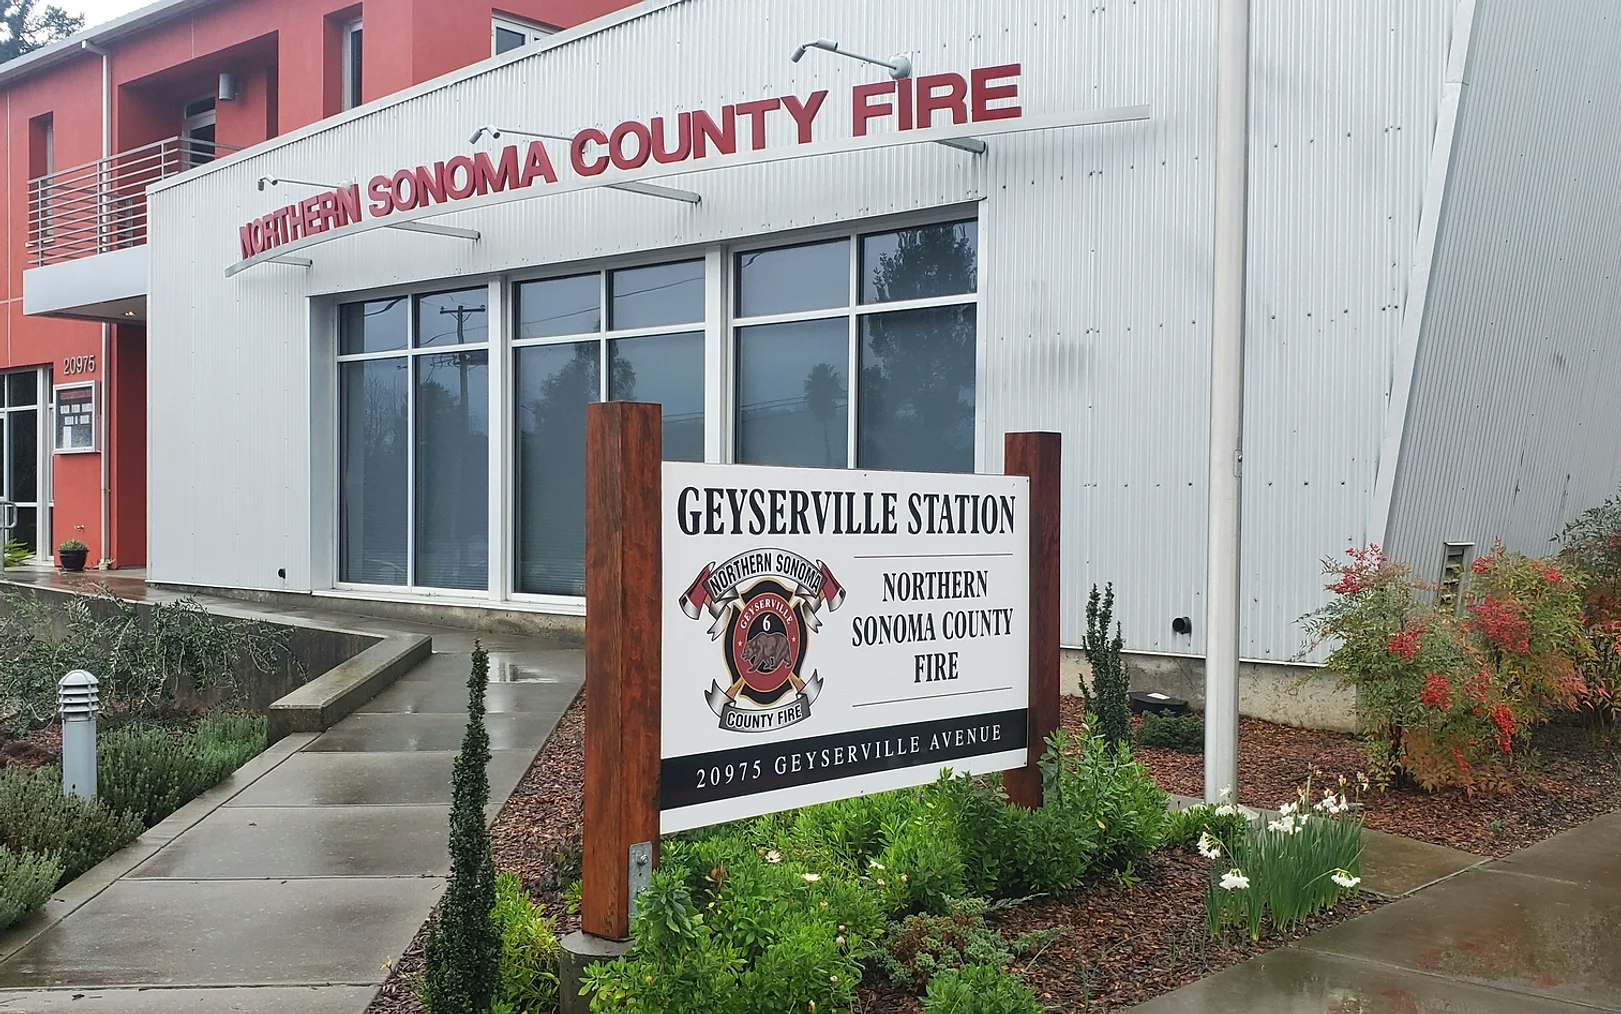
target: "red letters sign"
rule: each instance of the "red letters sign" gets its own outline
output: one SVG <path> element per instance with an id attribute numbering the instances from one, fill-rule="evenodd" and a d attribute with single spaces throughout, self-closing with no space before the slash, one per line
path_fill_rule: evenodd
<path id="1" fill-rule="evenodd" d="M 317 194 L 245 223 L 239 230 L 243 260 L 303 237 L 346 227 L 358 221 L 533 185 L 537 179 L 553 185 L 559 178 L 544 144 L 536 139 L 523 148 L 511 144 L 495 155 L 484 151 L 375 176 L 364 186 L 351 184 Z M 797 144 L 809 144 L 829 93 L 820 89 L 805 97 L 789 95 L 725 105 L 715 112 L 699 110 L 620 123 L 609 131 L 589 126 L 575 134 L 569 145 L 569 168 L 582 179 L 604 174 L 610 167 L 625 171 L 640 169 L 650 161 L 667 165 L 735 154 L 743 144 L 756 151 L 765 149 L 768 120 L 790 120 Z M 1023 113 L 1018 103 L 1019 63 L 974 69 L 968 76 L 946 73 L 857 85 L 851 92 L 851 118 L 853 136 L 866 137 L 874 122 L 892 118 L 898 131 L 1017 118 Z"/>

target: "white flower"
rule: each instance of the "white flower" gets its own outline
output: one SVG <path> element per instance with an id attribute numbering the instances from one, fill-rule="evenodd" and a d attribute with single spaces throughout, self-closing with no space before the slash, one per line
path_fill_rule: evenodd
<path id="1" fill-rule="evenodd" d="M 1221 854 L 1221 848 L 1218 842 L 1211 837 L 1207 831 L 1201 833 L 1197 846 L 1199 853 L 1208 859 L 1217 859 Z"/>
<path id="2" fill-rule="evenodd" d="M 886 869 L 884 865 L 879 862 L 875 859 L 869 859 L 869 868 L 876 870 L 882 871 Z"/>
<path id="3" fill-rule="evenodd" d="M 1295 801 L 1291 801 L 1279 806 L 1279 812 L 1281 816 L 1288 817 L 1294 814 L 1299 808 L 1299 803 Z"/>
<path id="4" fill-rule="evenodd" d="M 1235 868 L 1222 876 L 1219 885 L 1222 889 L 1230 891 L 1247 889 L 1250 885 L 1249 878 L 1239 870 Z"/>
<path id="5" fill-rule="evenodd" d="M 771 850 L 766 853 L 764 859 L 770 864 L 779 864 L 782 858 L 779 852 L 775 850 Z"/>
<path id="6" fill-rule="evenodd" d="M 811 884 L 818 883 L 821 879 L 820 875 L 813 873 L 802 873 L 802 878 L 806 883 Z"/>
<path id="7" fill-rule="evenodd" d="M 1224 816 L 1237 814 L 1241 811 L 1231 803 L 1225 802 L 1216 806 L 1214 813 L 1217 816 Z"/>
<path id="8" fill-rule="evenodd" d="M 1335 797 L 1336 793 L 1332 788 L 1323 789 L 1323 797 L 1326 799 L 1331 799 Z"/>
<path id="9" fill-rule="evenodd" d="M 1232 786 L 1228 785 L 1222 789 L 1219 795 L 1219 799 L 1227 800 L 1231 798 L 1233 791 Z"/>
<path id="10" fill-rule="evenodd" d="M 1268 827 L 1270 831 L 1291 835 L 1297 833 L 1304 824 L 1304 816 L 1297 817 L 1291 814 L 1287 814 L 1280 819 L 1269 822 Z"/>
<path id="11" fill-rule="evenodd" d="M 1349 872 L 1342 869 L 1336 869 L 1331 873 L 1330 878 L 1332 881 L 1343 888 L 1349 889 L 1354 888 L 1361 883 L 1361 878 L 1350 874 Z"/>

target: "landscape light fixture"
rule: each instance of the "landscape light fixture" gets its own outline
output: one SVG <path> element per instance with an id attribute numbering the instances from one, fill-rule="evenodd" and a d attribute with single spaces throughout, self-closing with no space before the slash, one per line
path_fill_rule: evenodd
<path id="1" fill-rule="evenodd" d="M 640 182 L 604 183 L 605 188 L 694 204 L 700 203 L 701 195 L 691 191 Z M 469 144 L 477 144 L 485 135 L 495 141 L 507 134 L 525 137 L 570 142 L 575 140 L 573 136 L 501 127 L 491 124 L 477 127 L 469 137 Z"/>
<path id="2" fill-rule="evenodd" d="M 809 49 L 818 49 L 885 68 L 890 72 L 890 76 L 897 80 L 910 78 L 913 69 L 911 60 L 902 54 L 890 60 L 885 60 L 867 56 L 841 49 L 838 42 L 824 38 L 810 41 L 802 44 L 795 49 L 791 57 L 791 62 L 798 63 Z"/>

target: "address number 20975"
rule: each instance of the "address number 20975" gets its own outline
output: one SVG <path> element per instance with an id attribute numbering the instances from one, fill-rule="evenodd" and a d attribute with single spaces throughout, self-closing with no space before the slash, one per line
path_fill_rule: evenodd
<path id="1" fill-rule="evenodd" d="M 96 355 L 89 355 L 66 357 L 63 361 L 63 371 L 68 376 L 94 372 L 96 368 Z"/>

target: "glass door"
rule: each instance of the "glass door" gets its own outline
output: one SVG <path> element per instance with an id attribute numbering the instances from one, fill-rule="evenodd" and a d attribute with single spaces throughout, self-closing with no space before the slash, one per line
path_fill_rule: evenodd
<path id="1" fill-rule="evenodd" d="M 40 523 L 41 451 L 41 414 L 40 410 L 41 370 L 25 370 L 0 375 L 0 459 L 0 496 L 14 503 L 17 509 L 16 527 L 7 534 L 7 541 L 21 544 L 30 553 L 42 559 L 49 555 L 39 546 L 43 528 Z"/>
<path id="2" fill-rule="evenodd" d="M 189 169 L 213 160 L 217 157 L 216 138 L 216 99 L 212 96 L 207 96 L 186 104 L 184 110 L 181 133 L 182 143 L 181 157 L 185 167 Z"/>

